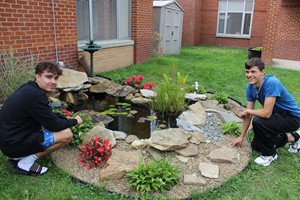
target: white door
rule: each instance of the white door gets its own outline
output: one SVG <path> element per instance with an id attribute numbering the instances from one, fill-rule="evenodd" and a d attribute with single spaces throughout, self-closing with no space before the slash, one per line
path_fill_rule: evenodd
<path id="1" fill-rule="evenodd" d="M 181 17 L 182 13 L 178 11 L 169 9 L 166 9 L 165 25 L 164 38 L 164 53 L 167 54 L 171 54 L 178 53 L 180 52 L 181 40 Z"/>

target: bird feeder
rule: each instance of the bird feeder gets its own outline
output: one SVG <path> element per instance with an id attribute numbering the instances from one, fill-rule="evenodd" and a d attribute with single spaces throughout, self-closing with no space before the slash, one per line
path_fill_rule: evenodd
<path id="1" fill-rule="evenodd" d="M 90 77 L 94 77 L 95 75 L 94 76 L 93 65 L 93 53 L 101 49 L 102 47 L 96 44 L 94 44 L 94 40 L 90 40 L 90 42 L 85 44 L 84 46 L 78 47 L 90 53 Z"/>

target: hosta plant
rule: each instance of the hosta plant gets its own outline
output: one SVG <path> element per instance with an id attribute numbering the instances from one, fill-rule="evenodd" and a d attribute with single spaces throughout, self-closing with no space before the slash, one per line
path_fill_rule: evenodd
<path id="1" fill-rule="evenodd" d="M 234 121 L 226 123 L 225 122 L 222 126 L 222 130 L 221 131 L 223 135 L 228 134 L 232 135 L 239 136 L 241 132 L 241 125 Z"/>
<path id="2" fill-rule="evenodd" d="M 180 181 L 180 171 L 178 166 L 170 164 L 170 157 L 165 158 L 156 159 L 148 163 L 143 164 L 141 159 L 139 162 L 138 168 L 128 172 L 126 175 L 129 181 L 130 186 L 134 189 L 141 192 L 142 195 L 145 195 L 151 192 L 160 191 L 160 192 L 169 190 Z"/>
<path id="3" fill-rule="evenodd" d="M 88 169 L 91 169 L 95 167 L 101 169 L 106 163 L 109 159 L 111 155 L 112 150 L 112 146 L 109 139 L 103 141 L 99 138 L 98 137 L 91 139 L 91 141 L 83 144 L 84 148 L 81 148 L 81 152 L 79 155 L 78 160 L 83 163 L 83 164 L 88 166 Z"/>
<path id="4" fill-rule="evenodd" d="M 228 103 L 228 95 L 224 92 L 217 92 L 211 96 L 210 99 L 212 100 L 216 100 L 219 102 L 217 103 L 224 104 Z"/>

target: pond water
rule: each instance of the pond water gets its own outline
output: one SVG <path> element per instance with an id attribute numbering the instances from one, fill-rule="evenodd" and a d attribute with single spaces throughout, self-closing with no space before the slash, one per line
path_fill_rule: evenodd
<path id="1" fill-rule="evenodd" d="M 157 130 L 167 128 L 177 128 L 176 121 L 177 116 L 173 116 L 163 117 L 158 115 L 150 109 L 149 105 L 132 104 L 131 102 L 129 108 L 138 112 L 129 117 L 126 115 L 118 114 L 120 115 L 108 115 L 114 119 L 114 120 L 107 125 L 106 128 L 116 131 L 122 131 L 129 135 L 135 135 L 141 139 L 146 139 L 150 137 L 151 132 Z M 123 98 L 119 98 L 108 95 L 100 94 L 89 94 L 89 100 L 82 104 L 73 108 L 73 111 L 77 111 L 86 109 L 87 110 L 93 110 L 99 112 L 103 112 L 109 109 L 111 106 L 121 102 L 125 102 L 130 103 Z M 149 116 L 154 116 L 158 119 L 150 121 Z"/>

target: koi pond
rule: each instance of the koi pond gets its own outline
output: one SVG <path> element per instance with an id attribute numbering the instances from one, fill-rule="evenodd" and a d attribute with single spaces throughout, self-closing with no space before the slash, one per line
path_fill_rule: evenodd
<path id="1" fill-rule="evenodd" d="M 106 129 L 107 128 L 114 131 L 122 131 L 129 135 L 135 135 L 141 139 L 146 139 L 150 137 L 150 133 L 156 130 L 168 128 L 177 128 L 176 121 L 177 116 L 165 116 L 164 118 L 156 113 L 151 109 L 149 104 L 134 104 L 128 101 L 123 98 L 114 97 L 109 95 L 97 94 L 89 94 L 89 100 L 75 107 L 75 105 L 72 110 L 76 112 L 82 110 L 93 110 L 102 114 L 108 115 L 113 118 L 113 121 L 106 125 Z"/>

